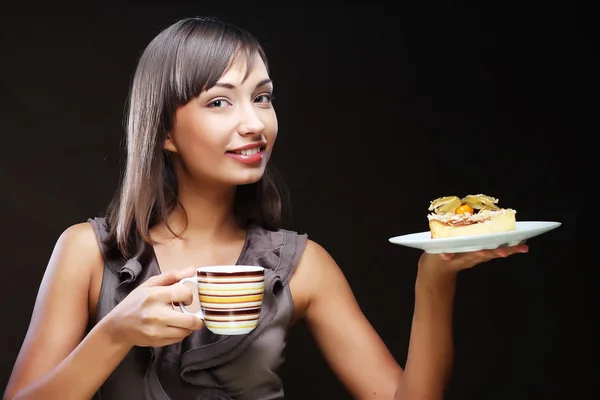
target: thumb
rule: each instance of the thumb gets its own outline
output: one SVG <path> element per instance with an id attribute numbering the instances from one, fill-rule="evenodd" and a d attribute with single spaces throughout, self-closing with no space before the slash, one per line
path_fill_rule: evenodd
<path id="1" fill-rule="evenodd" d="M 171 271 L 163 273 L 153 276 L 144 282 L 141 286 L 149 287 L 156 286 L 168 286 L 178 282 L 184 278 L 193 276 L 195 272 L 195 268 L 191 267 L 181 270 Z"/>

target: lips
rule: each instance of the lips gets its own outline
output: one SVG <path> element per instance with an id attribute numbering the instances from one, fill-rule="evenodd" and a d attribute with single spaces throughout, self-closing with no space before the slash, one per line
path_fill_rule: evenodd
<path id="1" fill-rule="evenodd" d="M 237 160 L 247 164 L 251 164 L 260 163 L 262 160 L 264 155 L 265 143 L 257 143 L 255 144 L 251 144 L 226 152 L 227 155 Z"/>

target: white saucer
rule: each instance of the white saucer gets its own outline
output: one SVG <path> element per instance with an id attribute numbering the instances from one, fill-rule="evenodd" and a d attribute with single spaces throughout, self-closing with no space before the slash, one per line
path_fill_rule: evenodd
<path id="1" fill-rule="evenodd" d="M 432 239 L 430 231 L 416 233 L 393 237 L 389 239 L 391 243 L 424 250 L 428 253 L 459 253 L 473 251 L 495 249 L 501 247 L 507 247 L 519 244 L 530 238 L 543 234 L 560 226 L 561 222 L 541 221 L 518 221 L 516 224 L 516 230 L 508 232 L 487 234 L 476 236 L 467 236 L 451 238 L 444 238 Z"/>

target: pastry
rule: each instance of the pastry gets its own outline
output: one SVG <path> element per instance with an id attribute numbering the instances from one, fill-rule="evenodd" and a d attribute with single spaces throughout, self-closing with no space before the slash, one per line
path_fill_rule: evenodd
<path id="1" fill-rule="evenodd" d="M 498 199 L 482 194 L 476 195 L 468 195 L 462 198 L 455 196 L 450 196 L 438 198 L 432 201 L 428 209 L 431 213 L 427 215 L 432 239 L 479 235 L 512 231 L 516 230 L 516 210 L 497 207 Z"/>

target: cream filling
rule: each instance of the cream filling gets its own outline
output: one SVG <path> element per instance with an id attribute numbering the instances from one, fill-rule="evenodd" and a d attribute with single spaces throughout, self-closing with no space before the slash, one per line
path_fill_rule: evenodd
<path id="1" fill-rule="evenodd" d="M 463 214 L 445 213 L 447 214 L 438 214 L 432 213 L 427 216 L 428 220 L 435 220 L 439 221 L 443 223 L 449 223 L 463 221 L 467 221 L 471 223 L 475 223 L 483 221 L 489 219 L 490 217 L 497 216 L 508 213 L 516 214 L 516 211 L 512 209 L 500 209 L 498 210 L 481 210 L 474 214 L 467 213 Z"/>

